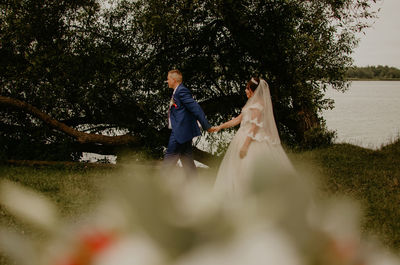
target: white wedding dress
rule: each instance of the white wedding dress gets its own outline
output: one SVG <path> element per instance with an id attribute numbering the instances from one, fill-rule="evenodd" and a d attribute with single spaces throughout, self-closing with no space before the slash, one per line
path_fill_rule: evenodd
<path id="1" fill-rule="evenodd" d="M 232 140 L 222 161 L 219 169 L 214 187 L 214 191 L 220 195 L 231 198 L 240 197 L 246 193 L 253 172 L 257 167 L 257 163 L 265 163 L 292 171 L 293 169 L 292 165 L 281 145 L 272 110 L 272 104 L 268 85 L 265 80 L 261 80 L 254 94 L 247 102 L 242 111 L 242 118 L 239 129 Z M 249 146 L 247 154 L 244 158 L 240 158 L 239 153 L 247 137 L 250 137 L 252 140 Z"/>

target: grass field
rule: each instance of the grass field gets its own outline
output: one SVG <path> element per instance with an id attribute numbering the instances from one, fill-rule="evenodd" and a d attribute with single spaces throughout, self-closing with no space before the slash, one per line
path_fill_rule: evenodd
<path id="1" fill-rule="evenodd" d="M 330 147 L 298 153 L 291 153 L 290 157 L 296 162 L 309 164 L 319 177 L 319 188 L 321 193 L 330 196 L 337 194 L 343 194 L 355 199 L 362 205 L 364 216 L 362 220 L 363 233 L 377 235 L 384 245 L 394 249 L 400 248 L 400 140 L 397 141 L 376 151 L 347 144 L 336 144 Z M 87 168 L 83 165 L 31 166 L 0 165 L 0 179 L 7 179 L 33 189 L 43 194 L 54 202 L 60 211 L 63 218 L 73 220 L 75 216 L 88 211 L 100 199 L 102 192 L 100 183 L 111 180 L 121 172 L 118 167 Z M 41 237 L 27 225 L 19 221 L 8 213 L 4 207 L 0 206 L 0 225 L 30 237 Z M 0 265 L 11 264 L 4 256 L 0 256 Z"/>
<path id="2" fill-rule="evenodd" d="M 310 161 L 315 164 L 320 172 L 322 187 L 325 192 L 329 194 L 345 194 L 355 199 L 361 203 L 364 211 L 363 227 L 366 232 L 378 235 L 384 244 L 395 249 L 400 249 L 400 140 L 397 141 L 376 151 L 348 144 L 336 144 L 330 147 L 302 153 L 295 154 L 295 157 L 303 161 Z"/>

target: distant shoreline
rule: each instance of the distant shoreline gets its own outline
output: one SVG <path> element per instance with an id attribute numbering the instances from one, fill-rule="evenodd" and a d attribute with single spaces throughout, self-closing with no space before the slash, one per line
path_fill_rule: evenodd
<path id="1" fill-rule="evenodd" d="M 382 79 L 370 79 L 354 78 L 348 78 L 347 81 L 400 81 L 400 78 Z"/>
<path id="2" fill-rule="evenodd" d="M 344 75 L 346 79 L 350 80 L 350 81 L 354 80 L 361 81 L 400 81 L 400 69 L 393 67 L 379 65 L 377 66 L 358 67 L 356 66 L 348 68 L 346 74 Z"/>

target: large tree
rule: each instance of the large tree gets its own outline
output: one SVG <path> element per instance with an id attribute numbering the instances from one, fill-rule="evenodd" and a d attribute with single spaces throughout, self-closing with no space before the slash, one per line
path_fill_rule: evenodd
<path id="1" fill-rule="evenodd" d="M 84 0 L 78 1 L 22 0 L 1 2 L 0 90 L 1 140 L 6 147 L 16 143 L 32 148 L 38 142 L 43 146 L 61 146 L 66 153 L 86 151 L 113 153 L 116 146 L 127 146 L 150 150 L 159 157 L 168 137 L 165 118 L 170 91 L 164 83 L 168 69 L 178 68 L 184 73 L 184 80 L 203 107 L 210 121 L 215 124 L 239 113 L 245 101 L 242 88 L 251 75 L 259 75 L 267 79 L 270 84 L 276 119 L 282 137 L 287 143 L 305 146 L 317 145 L 319 137 L 328 135 L 320 111 L 333 103 L 323 97 L 328 85 L 341 90 L 346 90 L 345 71 L 351 64 L 351 53 L 357 42 L 356 33 L 362 31 L 369 19 L 374 16 L 368 0 L 276 0 L 272 1 L 228 0 L 189 0 L 167 1 L 163 0 L 107 1 Z M 95 136 L 99 134 L 121 132 L 127 136 L 112 138 Z"/>

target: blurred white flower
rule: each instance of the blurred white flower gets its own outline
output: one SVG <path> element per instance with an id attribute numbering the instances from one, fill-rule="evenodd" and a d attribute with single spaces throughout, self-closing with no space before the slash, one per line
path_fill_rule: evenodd
<path id="1" fill-rule="evenodd" d="M 215 195 L 212 191 L 207 183 L 200 179 L 193 180 L 187 181 L 179 186 L 175 186 L 175 191 L 172 191 L 171 193 L 174 199 L 177 209 L 176 216 L 171 217 L 172 221 L 180 225 L 187 226 L 192 226 L 203 222 L 211 217 L 219 209 L 220 205 Z"/>
<path id="2" fill-rule="evenodd" d="M 247 195 L 235 201 L 213 194 L 210 178 L 188 180 L 178 174 L 173 174 L 167 178 L 142 167 L 137 169 L 130 167 L 105 184 L 108 188 L 95 207 L 73 220 L 73 224 L 57 220 L 57 212 L 53 204 L 39 193 L 6 181 L 0 184 L 0 202 L 15 216 L 48 231 L 51 236 L 45 240 L 34 242 L 3 229 L 0 233 L 0 247 L 22 265 L 129 265 L 259 265 L 263 264 L 294 265 L 320 264 L 327 265 L 400 265 L 398 258 L 362 237 L 359 225 L 361 213 L 358 205 L 351 200 L 343 198 L 332 198 L 317 200 L 314 195 L 315 189 L 306 174 L 289 172 L 264 161 L 257 166 Z"/>
<path id="3" fill-rule="evenodd" d="M 27 222 L 41 228 L 41 229 L 53 231 L 57 229 L 58 219 L 57 210 L 54 204 L 48 199 L 39 193 L 15 183 L 4 180 L 0 184 L 0 203 L 5 206 L 8 211 Z"/>
<path id="4" fill-rule="evenodd" d="M 289 238 L 281 231 L 272 226 L 268 229 L 263 228 L 255 229 L 245 229 L 232 240 L 223 244 L 216 245 L 211 244 L 197 249 L 177 261 L 174 265 L 244 265 L 242 264 L 251 265 L 271 264 L 288 265 L 301 265 L 301 259 Z"/>
<path id="5" fill-rule="evenodd" d="M 93 265 L 160 265 L 165 264 L 165 259 L 164 255 L 161 250 L 152 240 L 147 237 L 143 235 L 137 234 L 133 234 L 131 235 L 127 235 L 115 242 L 110 248 L 96 256 L 93 261 Z"/>
<path id="6" fill-rule="evenodd" d="M 20 235 L 15 232 L 8 231 L 6 228 L 0 228 L 0 248 L 1 252 L 6 253 L 11 258 L 21 265 L 39 265 L 39 257 L 36 252 L 31 241 L 21 235 Z"/>

